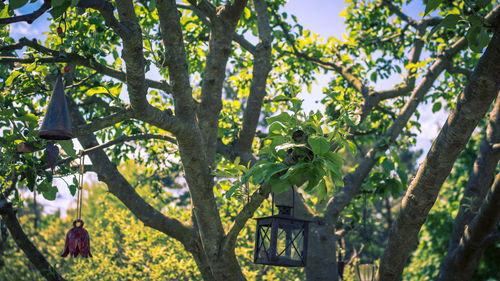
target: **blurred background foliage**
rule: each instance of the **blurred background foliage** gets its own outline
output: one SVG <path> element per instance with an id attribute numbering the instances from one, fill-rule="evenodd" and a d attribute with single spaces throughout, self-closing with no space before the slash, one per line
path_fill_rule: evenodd
<path id="1" fill-rule="evenodd" d="M 135 280 L 201 280 L 201 276 L 191 255 L 184 250 L 181 243 L 143 225 L 143 223 L 136 219 L 122 203 L 108 192 L 103 184 L 88 181 L 84 188 L 85 194 L 82 216 L 90 236 L 92 258 L 87 259 L 77 258 L 63 258 L 59 256 L 63 249 L 66 232 L 71 226 L 75 213 L 75 208 L 68 208 L 66 218 L 61 218 L 61 212 L 50 214 L 44 213 L 43 206 L 37 205 L 38 215 L 35 215 L 32 198 L 25 198 L 18 210 L 18 217 L 24 230 L 48 260 L 68 280 L 108 280 L 112 281 Z M 172 188 L 178 195 L 169 194 L 167 198 L 168 205 L 165 200 L 155 195 L 154 178 L 146 178 L 146 169 L 129 160 L 120 167 L 132 185 L 137 186 L 137 192 L 151 204 L 163 212 L 182 221 L 189 221 L 190 216 L 189 203 L 183 193 L 185 189 L 180 192 L 181 184 L 175 183 L 177 187 Z M 302 269 L 273 267 L 253 264 L 253 256 L 255 233 L 254 223 L 249 223 L 241 233 L 236 251 L 245 275 L 250 280 L 301 280 Z M 0 229 L 3 235 L 0 245 L 0 280 L 42 280 L 44 279 L 15 244 L 2 225 Z M 224 206 L 221 210 L 227 228 L 230 216 L 236 213 L 237 206 L 220 201 Z M 270 215 L 270 204 L 265 204 L 261 207 L 259 215 Z M 37 229 L 33 228 L 35 217 L 38 217 Z M 168 179 L 175 182 L 175 178 L 166 176 Z"/>

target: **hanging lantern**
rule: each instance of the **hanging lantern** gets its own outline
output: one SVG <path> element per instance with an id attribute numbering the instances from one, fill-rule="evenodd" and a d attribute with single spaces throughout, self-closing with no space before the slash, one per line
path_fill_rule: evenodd
<path id="1" fill-rule="evenodd" d="M 291 214 L 294 207 L 289 206 L 277 205 L 279 213 L 268 217 L 257 218 L 256 237 L 254 255 L 254 263 L 261 264 L 290 267 L 302 267 L 306 265 L 308 234 L 309 221 L 297 219 Z"/>
<path id="2" fill-rule="evenodd" d="M 355 269 L 355 273 L 358 281 L 374 281 L 375 279 L 377 267 L 375 264 L 356 264 Z"/>
<path id="3" fill-rule="evenodd" d="M 69 111 L 66 102 L 61 73 L 58 73 L 54 89 L 41 127 L 38 136 L 41 138 L 49 140 L 65 140 L 73 138 L 69 113 Z"/>

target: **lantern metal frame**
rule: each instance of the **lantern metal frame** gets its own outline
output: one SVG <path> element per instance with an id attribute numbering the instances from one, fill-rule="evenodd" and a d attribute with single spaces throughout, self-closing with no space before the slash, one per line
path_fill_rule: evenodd
<path id="1" fill-rule="evenodd" d="M 279 211 L 278 215 L 274 215 L 274 193 L 272 196 L 272 215 L 267 217 L 257 218 L 256 233 L 254 253 L 254 263 L 260 264 L 289 267 L 302 267 L 306 266 L 307 256 L 307 250 L 309 226 L 310 221 L 306 220 L 298 219 L 293 216 L 294 201 L 291 206 L 277 205 Z M 279 243 L 278 239 L 284 236 L 284 243 Z"/>

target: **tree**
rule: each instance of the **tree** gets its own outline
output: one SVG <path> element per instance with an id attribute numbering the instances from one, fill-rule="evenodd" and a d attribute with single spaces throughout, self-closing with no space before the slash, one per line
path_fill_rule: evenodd
<path id="1" fill-rule="evenodd" d="M 36 128 L 54 76 L 55 65 L 67 64 L 70 71 L 65 72 L 66 88 L 74 133 L 92 164 L 90 168 L 117 198 L 144 224 L 180 242 L 193 257 L 204 280 L 245 280 L 235 253 L 238 235 L 271 191 L 282 194 L 276 200 L 289 200 L 290 188 L 302 190 L 295 199 L 298 216 L 312 220 L 306 277 L 311 280 L 337 280 L 335 229 L 343 227 L 339 222 L 346 209 L 363 190 L 372 192 L 374 201 L 388 196 L 399 197 L 407 184 L 406 168 L 398 152 L 407 150 L 415 140 L 414 128 L 420 130 L 418 106 L 423 102 L 433 102 L 432 111 L 439 111 L 443 103 L 451 113 L 403 198 L 400 212 L 391 227 L 387 246 L 381 258 L 379 275 L 381 280 L 400 280 L 408 257 L 417 245 L 417 236 L 459 154 L 500 90 L 499 8 L 489 1 L 428 1 L 422 18 L 418 21 L 404 13 L 402 1 L 352 1 L 343 15 L 350 33 L 344 41 L 333 38 L 322 40 L 279 11 L 284 1 L 244 0 L 223 1 L 189 0 L 186 5 L 174 1 L 82 0 L 78 1 L 46 1 L 30 15 L 15 16 L 13 10 L 27 1 L 12 1 L 2 9 L 2 24 L 24 21 L 30 23 L 49 9 L 56 25 L 62 26 L 63 39 L 51 32 L 44 43 L 23 38 L 16 42 L 8 36 L 8 24 L 3 27 L 4 38 L 0 58 L 3 93 L 1 97 L 3 137 L 2 176 L 3 195 L 0 199 L 0 214 L 16 241 L 47 280 L 63 280 L 27 238 L 16 219 L 12 204 L 18 204 L 17 190 L 21 184 L 49 198 L 55 198 L 57 190 L 39 152 L 18 155 L 16 150 L 37 151 Z M 469 180 L 473 186 L 464 191 L 475 199 L 473 209 L 461 208 L 439 278 L 446 280 L 471 275 L 477 262 L 467 267 L 461 266 L 470 256 L 479 259 L 487 241 L 495 240 L 498 217 L 495 199 L 498 195 L 497 180 L 487 195 L 498 158 L 489 159 L 489 169 L 479 170 Z M 146 201 L 116 167 L 130 156 L 141 160 L 157 173 L 167 172 L 180 164 L 189 191 L 192 214 L 189 222 L 166 214 Z M 332 75 L 329 87 L 324 90 L 325 112 L 304 113 L 296 93 L 314 81 L 314 73 L 320 70 Z M 56 176 L 71 174 L 71 161 L 76 155 L 71 142 L 60 142 L 68 158 L 59 161 Z M 377 90 L 369 83 L 390 79 L 393 73 L 403 74 L 404 80 L 388 90 Z M 242 205 L 229 224 L 221 219 L 220 210 L 223 202 Z M 486 138 L 487 143 L 479 155 L 492 155 L 496 143 Z M 355 154 L 356 163 L 349 167 L 341 160 L 350 157 L 348 150 Z M 491 113 L 491 127 L 496 126 L 496 114 Z M 120 95 L 124 84 L 126 97 Z M 24 55 L 14 52 L 25 48 Z"/>
<path id="2" fill-rule="evenodd" d="M 33 225 L 34 217 L 26 200 L 18 209 L 18 217 L 24 230 L 33 240 L 50 263 L 55 265 L 58 272 L 69 280 L 200 280 L 201 277 L 194 260 L 178 241 L 150 228 L 144 228 L 140 221 L 130 215 L 128 209 L 115 197 L 107 191 L 104 184 L 95 183 L 84 186 L 88 194 L 84 204 L 86 229 L 91 233 L 91 242 L 93 258 L 83 262 L 78 259 L 61 259 L 59 254 L 64 244 L 63 240 L 67 226 L 71 225 L 76 209 L 68 208 L 66 218 L 61 219 L 59 214 L 55 213 L 42 218 L 36 236 Z M 300 271 L 269 267 L 264 270 L 259 266 L 252 264 L 253 245 L 250 237 L 254 236 L 253 227 L 246 226 L 242 234 L 244 239 L 239 239 L 237 255 L 242 262 L 247 278 L 257 280 L 294 280 L 300 276 Z M 0 278 L 7 280 L 19 280 L 24 281 L 39 280 L 43 278 L 34 267 L 25 266 L 31 264 L 20 249 L 16 248 L 13 239 L 7 239 L 6 246 L 0 256 L 0 260 L 4 265 L 0 267 Z M 138 186 L 136 190 L 150 204 L 160 209 L 165 205 L 164 198 L 149 196 L 156 193 L 151 173 L 130 160 L 118 167 L 121 172 L 126 171 L 126 178 L 133 186 Z M 167 213 L 180 218 L 188 219 L 190 215 L 188 205 L 179 204 L 178 208 L 170 208 Z M 221 217 L 225 222 L 230 218 L 230 214 L 236 211 L 234 207 L 221 208 Z M 18 270 L 11 270 L 14 266 Z M 55 248 L 59 251 L 50 250 Z"/>

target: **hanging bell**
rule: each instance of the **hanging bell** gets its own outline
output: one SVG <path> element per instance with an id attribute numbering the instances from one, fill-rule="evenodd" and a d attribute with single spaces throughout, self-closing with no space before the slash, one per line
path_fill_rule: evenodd
<path id="1" fill-rule="evenodd" d="M 43 139 L 52 140 L 67 140 L 73 138 L 68 108 L 68 107 L 66 102 L 61 73 L 58 73 L 54 89 L 42 124 L 38 136 Z"/>

